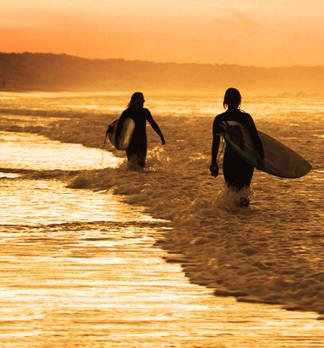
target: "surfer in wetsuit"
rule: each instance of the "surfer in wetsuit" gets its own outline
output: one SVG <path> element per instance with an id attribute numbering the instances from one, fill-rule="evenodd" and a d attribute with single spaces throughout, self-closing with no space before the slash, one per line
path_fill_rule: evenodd
<path id="1" fill-rule="evenodd" d="M 119 126 L 116 131 L 117 137 L 121 130 L 120 127 L 126 117 L 133 119 L 135 123 L 135 128 L 129 145 L 126 151 L 127 156 L 128 160 L 129 168 L 134 169 L 140 169 L 145 167 L 147 148 L 146 121 L 148 121 L 156 133 L 160 136 L 162 144 L 163 146 L 165 143 L 164 137 L 159 127 L 153 118 L 149 110 L 143 107 L 145 101 L 142 92 L 135 92 L 132 96 L 127 109 L 123 111 L 123 112 L 120 118 Z"/>
<path id="2" fill-rule="evenodd" d="M 260 159 L 263 160 L 264 156 L 263 147 L 257 132 L 255 125 L 251 116 L 239 109 L 241 102 L 241 96 L 239 91 L 234 88 L 228 88 L 224 97 L 223 106 L 228 109 L 223 113 L 215 117 L 213 124 L 213 132 L 212 155 L 210 170 L 212 176 L 217 177 L 218 173 L 217 155 L 218 153 L 220 141 L 220 136 L 224 131 L 224 122 L 229 121 L 235 121 L 243 125 L 249 132 L 256 149 L 260 155 Z M 249 188 L 253 176 L 254 168 L 240 157 L 228 144 L 225 149 L 223 161 L 223 172 L 225 181 L 228 187 L 233 189 L 238 192 L 244 188 Z M 247 206 L 249 203 L 249 199 L 245 197 L 240 197 L 239 206 Z M 237 126 L 238 136 L 243 142 L 243 137 L 240 130 Z"/>

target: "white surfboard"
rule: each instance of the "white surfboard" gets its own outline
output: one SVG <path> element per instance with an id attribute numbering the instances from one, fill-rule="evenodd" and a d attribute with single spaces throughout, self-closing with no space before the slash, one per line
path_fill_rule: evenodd
<path id="1" fill-rule="evenodd" d="M 133 134 L 135 128 L 135 124 L 134 120 L 128 117 L 124 120 L 120 134 L 118 138 L 118 149 L 122 150 L 126 150 L 128 147 Z"/>
<path id="2" fill-rule="evenodd" d="M 120 133 L 117 140 L 116 135 L 117 128 L 119 121 L 120 120 L 116 120 L 110 125 L 111 129 L 111 130 L 108 134 L 109 139 L 113 146 L 114 146 L 119 150 L 125 150 L 127 149 L 129 145 L 135 128 L 135 124 L 134 120 L 128 117 L 123 121 L 123 122 Z"/>
<path id="3" fill-rule="evenodd" d="M 237 122 L 233 121 L 226 121 L 226 130 L 223 135 L 227 144 L 233 148 L 239 156 L 247 162 L 258 169 L 275 176 L 287 178 L 297 178 L 306 175 L 312 168 L 311 164 L 301 156 L 291 149 L 270 136 L 260 131 L 258 133 L 264 149 L 264 159 L 262 162 L 256 150 L 248 130 L 244 126 Z M 236 131 L 233 131 L 239 127 L 241 135 L 243 139 L 243 145 L 242 143 L 242 139 L 239 139 Z"/>

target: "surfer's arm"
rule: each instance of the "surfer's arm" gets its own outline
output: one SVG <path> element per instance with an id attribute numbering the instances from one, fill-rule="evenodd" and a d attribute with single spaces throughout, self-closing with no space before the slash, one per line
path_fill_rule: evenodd
<path id="1" fill-rule="evenodd" d="M 215 178 L 218 174 L 218 171 L 217 156 L 219 148 L 220 141 L 219 130 L 219 123 L 218 123 L 215 118 L 213 125 L 213 132 L 212 151 L 212 156 L 211 160 L 210 169 L 211 175 L 215 176 Z"/>
<path id="2" fill-rule="evenodd" d="M 158 125 L 153 118 L 149 110 L 147 108 L 146 111 L 146 118 L 156 133 L 160 136 L 162 144 L 163 145 L 165 144 L 165 140 L 163 135 Z"/>
<path id="3" fill-rule="evenodd" d="M 211 162 L 212 164 L 217 163 L 217 157 L 219 146 L 220 141 L 220 137 L 218 135 L 214 135 L 213 137 L 212 148 L 212 158 Z"/>

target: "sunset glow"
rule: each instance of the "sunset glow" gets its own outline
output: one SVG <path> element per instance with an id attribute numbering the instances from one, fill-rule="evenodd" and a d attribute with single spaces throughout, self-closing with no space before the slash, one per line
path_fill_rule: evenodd
<path id="1" fill-rule="evenodd" d="M 224 0 L 142 0 L 137 2 L 130 0 L 72 0 L 68 1 L 32 0 L 27 2 L 22 0 L 1 1 L 0 8 L 1 14 L 0 27 L 1 33 L 0 52 L 20 52 L 29 51 L 34 52 L 65 53 L 90 58 L 122 58 L 130 60 L 150 60 L 160 62 L 171 62 L 220 63 L 246 65 L 267 66 L 290 65 L 324 65 L 324 28 L 322 24 L 324 17 L 324 2 L 320 0 L 275 0 L 271 1 L 239 0 L 229 2 Z"/>

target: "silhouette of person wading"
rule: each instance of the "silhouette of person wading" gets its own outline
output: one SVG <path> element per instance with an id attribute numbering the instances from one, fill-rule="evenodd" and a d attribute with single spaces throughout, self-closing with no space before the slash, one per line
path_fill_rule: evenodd
<path id="1" fill-rule="evenodd" d="M 153 118 L 149 110 L 143 107 L 145 101 L 142 92 L 135 92 L 132 96 L 128 105 L 128 108 L 122 112 L 122 113 L 118 127 L 116 131 L 117 137 L 120 133 L 121 129 L 124 119 L 128 117 L 134 120 L 135 124 L 135 128 L 129 145 L 126 151 L 127 156 L 128 160 L 128 165 L 129 169 L 143 169 L 146 163 L 147 147 L 146 121 L 148 121 L 156 133 L 160 136 L 162 144 L 163 146 L 165 143 L 164 137 L 159 127 Z"/>
<path id="2" fill-rule="evenodd" d="M 257 132 L 255 125 L 251 116 L 247 113 L 243 112 L 239 109 L 241 102 L 241 96 L 239 91 L 234 88 L 228 88 L 224 97 L 223 106 L 228 109 L 223 113 L 215 117 L 213 124 L 213 132 L 212 155 L 210 170 L 212 176 L 217 177 L 218 173 L 217 154 L 218 154 L 220 139 L 220 134 L 224 133 L 224 128 L 222 123 L 225 121 L 235 121 L 243 125 L 249 132 L 256 149 L 262 161 L 264 157 L 263 147 Z M 244 188 L 249 188 L 253 176 L 254 168 L 240 157 L 229 145 L 226 145 L 223 161 L 223 172 L 225 181 L 228 187 L 233 189 L 238 192 Z M 249 199 L 244 196 L 240 198 L 239 206 L 247 206 L 249 203 Z M 243 139 L 242 133 L 240 138 Z"/>

